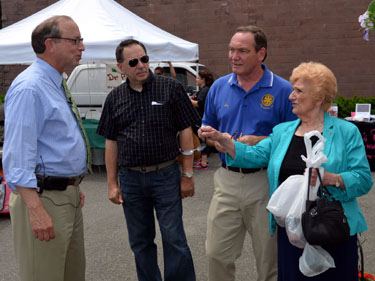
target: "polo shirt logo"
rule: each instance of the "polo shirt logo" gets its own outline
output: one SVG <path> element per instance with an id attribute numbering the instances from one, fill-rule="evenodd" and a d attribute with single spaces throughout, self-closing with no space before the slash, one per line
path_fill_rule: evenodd
<path id="1" fill-rule="evenodd" d="M 262 97 L 261 104 L 260 106 L 264 109 L 271 109 L 273 106 L 274 97 L 270 94 L 266 94 Z"/>

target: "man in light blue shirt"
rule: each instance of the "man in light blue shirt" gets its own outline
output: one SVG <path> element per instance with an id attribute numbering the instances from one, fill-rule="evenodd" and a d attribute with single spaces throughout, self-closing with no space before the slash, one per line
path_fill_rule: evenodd
<path id="1" fill-rule="evenodd" d="M 60 281 L 85 280 L 85 258 L 83 236 L 82 208 L 84 204 L 84 195 L 78 187 L 83 176 L 87 171 L 85 142 L 76 117 L 72 110 L 62 85 L 62 72 L 79 64 L 84 47 L 79 29 L 71 18 L 66 16 L 55 16 L 44 21 L 35 28 L 32 34 L 32 45 L 37 57 L 33 63 L 14 80 L 6 96 L 5 105 L 5 135 L 3 151 L 3 165 L 5 177 L 12 190 L 10 201 L 10 209 L 15 250 L 20 272 L 20 281 Z"/>

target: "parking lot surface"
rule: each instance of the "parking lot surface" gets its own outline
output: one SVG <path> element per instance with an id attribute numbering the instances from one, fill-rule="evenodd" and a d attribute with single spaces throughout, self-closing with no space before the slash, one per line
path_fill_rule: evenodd
<path id="1" fill-rule="evenodd" d="M 117 281 L 124 280 L 137 281 L 134 259 L 129 245 L 122 207 L 111 203 L 107 198 L 107 191 L 105 166 L 95 167 L 93 175 L 88 175 L 80 185 L 86 196 L 86 203 L 83 209 L 84 217 L 86 257 L 87 262 L 86 275 L 86 281 Z M 183 199 L 184 211 L 184 226 L 193 257 L 198 281 L 207 281 L 207 261 L 205 255 L 206 218 L 213 191 L 213 174 L 221 164 L 217 154 L 212 154 L 209 158 L 209 170 L 197 170 L 194 177 L 196 189 L 195 197 Z M 367 195 L 359 198 L 360 205 L 370 229 L 360 237 L 362 241 L 366 240 L 363 244 L 365 260 L 365 271 L 375 275 L 375 205 L 375 193 L 374 188 Z M 10 218 L 6 215 L 0 215 L 0 281 L 18 281 L 12 241 Z M 256 274 L 255 261 L 253 256 L 250 237 L 247 235 L 243 252 L 236 265 L 237 272 L 236 281 L 256 280 Z M 163 272 L 163 263 L 160 234 L 157 230 L 156 244 L 158 244 L 159 262 L 161 270 Z"/>

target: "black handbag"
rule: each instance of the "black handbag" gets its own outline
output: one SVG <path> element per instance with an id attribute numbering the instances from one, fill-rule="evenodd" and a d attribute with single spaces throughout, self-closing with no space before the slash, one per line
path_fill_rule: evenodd
<path id="1" fill-rule="evenodd" d="M 303 233 L 307 242 L 311 245 L 323 246 L 340 244 L 348 241 L 350 234 L 350 230 L 347 219 L 340 201 L 336 200 L 328 190 L 322 183 L 321 177 L 318 168 L 317 170 L 320 183 L 320 196 L 314 201 L 309 200 L 310 181 L 312 168 L 309 168 L 308 188 L 306 204 L 306 210 L 302 215 L 302 225 Z"/>

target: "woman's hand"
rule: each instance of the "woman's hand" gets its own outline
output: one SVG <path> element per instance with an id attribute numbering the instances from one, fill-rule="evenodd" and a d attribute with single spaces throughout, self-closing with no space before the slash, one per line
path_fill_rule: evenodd
<path id="1" fill-rule="evenodd" d="M 330 186 L 334 186 L 338 188 L 345 189 L 345 185 L 342 178 L 341 178 L 340 174 L 331 173 L 326 171 L 324 171 L 324 175 L 322 181 L 323 181 L 322 185 L 325 186 L 329 185 Z M 317 170 L 314 168 L 313 168 L 311 173 L 310 182 L 310 186 L 315 186 L 317 182 L 318 178 Z M 307 170 L 307 168 L 305 172 L 309 172 Z"/>
<path id="2" fill-rule="evenodd" d="M 214 143 L 215 147 L 218 151 L 223 153 L 227 153 L 233 158 L 235 158 L 236 153 L 235 152 L 235 148 L 234 143 L 231 136 L 227 133 L 222 133 L 213 128 L 209 126 L 203 126 L 205 127 L 201 127 L 198 131 L 199 138 L 206 140 L 209 143 Z"/>
<path id="3" fill-rule="evenodd" d="M 312 186 L 312 187 L 316 185 L 318 178 L 317 170 L 314 168 L 311 169 L 310 182 L 310 186 Z M 308 169 L 306 169 L 305 172 L 308 173 Z"/>

